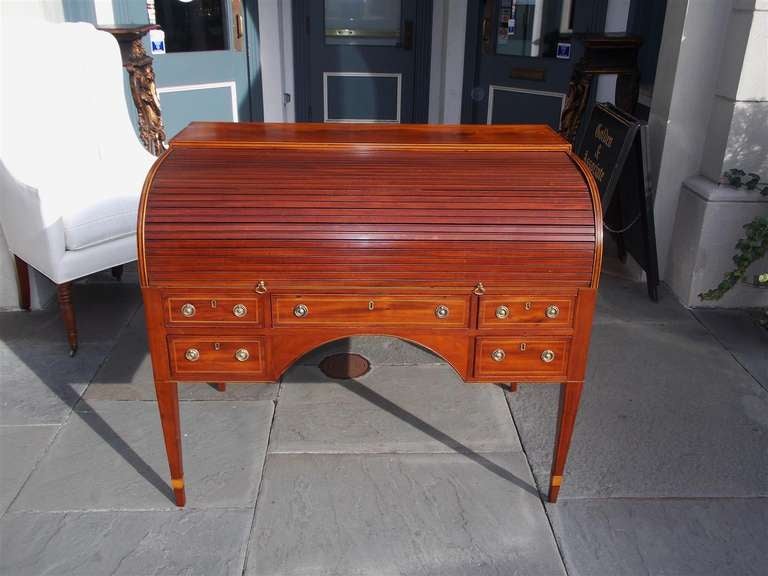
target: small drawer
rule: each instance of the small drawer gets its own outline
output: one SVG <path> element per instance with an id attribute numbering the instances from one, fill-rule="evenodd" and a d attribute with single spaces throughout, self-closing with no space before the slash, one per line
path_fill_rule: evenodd
<path id="1" fill-rule="evenodd" d="M 475 377 L 485 377 L 498 376 L 519 381 L 527 377 L 533 378 L 548 377 L 558 378 L 565 377 L 569 347 L 569 340 L 560 338 L 489 337 L 476 340 Z"/>
<path id="2" fill-rule="evenodd" d="M 193 296 L 173 296 L 166 298 L 164 303 L 166 322 L 170 323 L 187 325 L 216 323 L 239 324 L 253 326 L 260 326 L 262 321 L 262 298 L 251 295 L 240 297 L 229 296 L 222 298 L 195 295 Z"/>
<path id="3" fill-rule="evenodd" d="M 171 360 L 171 368 L 174 375 L 185 376 L 193 376 L 197 374 L 216 373 L 227 373 L 237 375 L 249 374 L 258 375 L 263 373 L 265 368 L 263 339 L 245 339 L 233 337 L 207 338 L 184 337 L 184 338 L 169 338 L 169 348 Z"/>
<path id="4" fill-rule="evenodd" d="M 446 328 L 467 327 L 469 317 L 469 296 L 432 296 L 426 297 L 365 295 L 357 296 L 335 295 L 278 295 L 272 297 L 273 315 L 274 326 L 350 326 L 369 325 L 428 326 L 436 328 Z"/>
<path id="5" fill-rule="evenodd" d="M 551 297 L 544 297 L 540 296 L 530 297 L 514 295 L 516 296 L 496 296 L 482 297 L 480 300 L 478 328 L 495 328 L 513 325 L 522 326 L 571 326 L 573 318 L 574 300 L 563 296 Z"/>

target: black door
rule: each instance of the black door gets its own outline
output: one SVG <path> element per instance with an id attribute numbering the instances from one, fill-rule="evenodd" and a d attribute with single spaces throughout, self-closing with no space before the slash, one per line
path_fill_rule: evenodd
<path id="1" fill-rule="evenodd" d="M 578 44 L 575 40 L 579 34 L 603 30 L 607 0 L 470 0 L 467 24 L 467 44 L 461 121 L 471 123 L 505 124 L 512 123 L 547 123 L 557 130 L 574 63 L 578 58 Z"/>
<path id="2" fill-rule="evenodd" d="M 426 122 L 428 113 L 429 57 L 432 5 L 430 0 L 293 0 L 296 98 L 296 121 L 339 122 Z"/>

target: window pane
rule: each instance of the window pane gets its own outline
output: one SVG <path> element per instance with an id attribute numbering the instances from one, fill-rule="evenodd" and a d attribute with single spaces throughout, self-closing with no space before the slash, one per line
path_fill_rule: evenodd
<path id="1" fill-rule="evenodd" d="M 156 22 L 165 33 L 166 52 L 186 52 L 220 50 L 228 50 L 228 35 L 227 16 L 225 0 L 154 0 L 146 2 L 149 9 L 154 4 Z"/>
<path id="2" fill-rule="evenodd" d="M 392 46 L 400 44 L 401 0 L 325 0 L 325 38 L 327 44 L 347 44 Z"/>

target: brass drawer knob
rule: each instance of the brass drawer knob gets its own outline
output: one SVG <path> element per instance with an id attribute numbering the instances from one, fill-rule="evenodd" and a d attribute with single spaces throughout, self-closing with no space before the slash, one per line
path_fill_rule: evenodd
<path id="1" fill-rule="evenodd" d="M 435 314 L 438 319 L 443 319 L 449 316 L 449 309 L 447 306 L 443 305 L 438 305 L 435 309 Z"/>
<path id="2" fill-rule="evenodd" d="M 184 317 L 189 317 L 187 318 L 194 316 L 196 312 L 196 309 L 194 305 L 190 303 L 186 303 L 181 306 L 181 312 Z"/>
<path id="3" fill-rule="evenodd" d="M 501 305 L 496 308 L 495 314 L 497 318 L 502 320 L 507 318 L 509 315 L 509 309 L 506 305 Z"/>
<path id="4" fill-rule="evenodd" d="M 308 314 L 308 307 L 303 304 L 299 304 L 294 307 L 293 311 L 294 315 L 298 318 L 302 318 L 307 316 Z"/>
<path id="5" fill-rule="evenodd" d="M 552 362 L 555 358 L 555 354 L 552 350 L 548 349 L 545 349 L 541 354 L 541 358 L 543 362 L 548 363 Z"/>
<path id="6" fill-rule="evenodd" d="M 500 349 L 495 349 L 491 354 L 492 359 L 497 362 L 500 362 L 504 360 L 506 355 L 504 350 L 499 348 Z"/>
<path id="7" fill-rule="evenodd" d="M 241 304 L 236 304 L 233 308 L 233 313 L 235 317 L 241 318 L 247 315 L 247 308 L 245 305 Z"/>
<path id="8" fill-rule="evenodd" d="M 560 312 L 559 307 L 555 305 L 549 305 L 546 309 L 545 313 L 548 319 L 553 319 L 557 318 Z"/>
<path id="9" fill-rule="evenodd" d="M 250 355 L 249 354 L 248 350 L 244 348 L 240 348 L 236 350 L 234 355 L 237 361 L 244 362 L 248 360 Z"/>
<path id="10" fill-rule="evenodd" d="M 194 348 L 190 348 L 186 350 L 185 355 L 186 360 L 193 362 L 197 361 L 200 357 L 200 353 L 198 349 Z"/>

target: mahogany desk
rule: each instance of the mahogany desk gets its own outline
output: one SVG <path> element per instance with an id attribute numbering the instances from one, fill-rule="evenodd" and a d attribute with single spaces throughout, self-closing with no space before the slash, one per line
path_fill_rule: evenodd
<path id="1" fill-rule="evenodd" d="M 595 183 L 567 142 L 546 126 L 472 126 L 193 123 L 176 137 L 148 174 L 141 201 L 138 228 L 139 267 L 157 395 L 176 504 L 185 505 L 177 382 L 275 382 L 297 358 L 325 342 L 358 334 L 387 335 L 418 343 L 444 358 L 464 381 L 476 383 L 560 382 L 561 386 L 559 419 L 548 500 L 557 500 L 583 382 L 602 253 L 601 211 Z"/>

